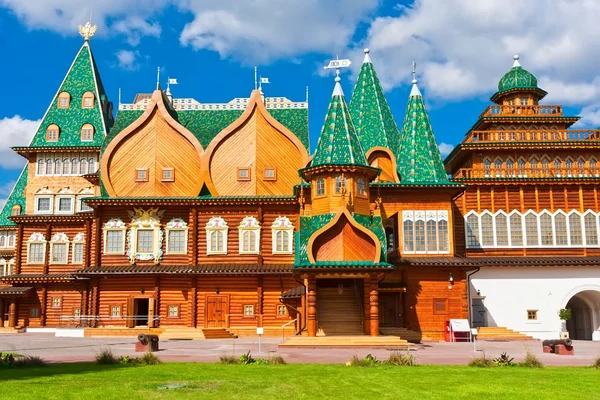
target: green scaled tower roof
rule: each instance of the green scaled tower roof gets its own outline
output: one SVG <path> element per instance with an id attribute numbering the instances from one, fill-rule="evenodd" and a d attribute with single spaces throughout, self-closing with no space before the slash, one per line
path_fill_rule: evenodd
<path id="1" fill-rule="evenodd" d="M 349 165 L 369 167 L 365 155 L 358 137 L 340 84 L 341 78 L 335 77 L 335 87 L 315 153 L 312 160 L 311 167 L 330 165 Z"/>
<path id="2" fill-rule="evenodd" d="M 92 146 L 101 146 L 108 131 L 112 125 L 112 111 L 102 84 L 88 41 L 86 40 L 74 60 L 31 142 L 29 147 Z M 81 141 L 81 129 L 84 124 L 91 124 L 94 128 L 93 141 Z M 46 130 L 52 123 L 59 127 L 58 141 L 46 141 Z M 87 92 L 94 93 L 94 103 L 92 108 L 83 108 L 83 95 Z M 70 98 L 69 106 L 65 108 L 59 108 L 59 95 L 62 91 L 68 93 Z"/>
<path id="3" fill-rule="evenodd" d="M 498 84 L 498 93 L 516 89 L 539 89 L 537 85 L 538 84 L 537 79 L 534 75 L 522 67 L 519 62 L 519 56 L 515 54 L 513 66 L 510 71 L 507 72 L 501 79 Z"/>
<path id="4" fill-rule="evenodd" d="M 387 101 L 384 95 L 383 90 L 369 55 L 369 49 L 364 49 L 365 57 L 354 89 L 349 107 L 352 118 L 356 128 L 357 133 L 363 149 L 366 152 L 375 147 L 383 147 L 389 149 L 396 157 L 399 153 L 400 143 L 400 132 Z"/>
<path id="5" fill-rule="evenodd" d="M 417 85 L 417 81 L 413 78 L 413 84 L 409 99 L 403 124 L 400 151 L 398 158 L 398 169 L 401 183 L 409 183 L 448 184 L 449 182 L 442 159 L 423 100 L 421 93 Z"/>
<path id="6" fill-rule="evenodd" d="M 14 186 L 0 213 L 0 227 L 13 227 L 17 225 L 8 219 L 12 215 L 13 207 L 17 205 L 20 206 L 20 214 L 26 214 L 25 188 L 27 184 L 27 165 L 26 165 Z"/>

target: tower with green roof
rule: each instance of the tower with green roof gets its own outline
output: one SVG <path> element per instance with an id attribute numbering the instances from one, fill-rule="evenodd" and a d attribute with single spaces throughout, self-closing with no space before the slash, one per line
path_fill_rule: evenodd
<path id="1" fill-rule="evenodd" d="M 369 160 L 376 164 L 380 152 L 389 153 L 385 157 L 395 161 L 391 164 L 397 164 L 397 158 L 400 148 L 400 132 L 395 121 L 370 57 L 370 51 L 367 47 L 364 51 L 365 55 L 352 96 L 349 108 L 351 116 L 356 128 L 356 133 Z M 384 168 L 382 173 L 390 176 L 381 176 L 379 180 L 397 180 L 397 171 L 388 171 Z"/>

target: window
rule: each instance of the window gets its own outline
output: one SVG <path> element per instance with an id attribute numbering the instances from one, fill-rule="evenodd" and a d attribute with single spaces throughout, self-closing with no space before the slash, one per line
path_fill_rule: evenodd
<path id="1" fill-rule="evenodd" d="M 154 230 L 138 229 L 137 232 L 137 253 L 153 253 L 154 249 Z"/>
<path id="2" fill-rule="evenodd" d="M 166 225 L 165 229 L 167 237 L 167 254 L 187 254 L 187 233 L 188 232 L 187 223 L 181 218 L 172 218 Z"/>
<path id="3" fill-rule="evenodd" d="M 162 170 L 162 174 L 161 181 L 164 182 L 172 182 L 175 180 L 174 175 L 174 169 L 172 168 L 163 168 Z"/>
<path id="4" fill-rule="evenodd" d="M 36 204 L 35 202 L 36 207 L 35 212 L 39 214 L 48 214 L 52 213 L 52 197 L 37 197 L 36 200 Z"/>
<path id="5" fill-rule="evenodd" d="M 522 158 L 518 160 L 518 170 L 519 168 L 518 176 L 520 177 L 524 176 L 525 177 L 527 176 L 527 172 L 525 171 L 526 167 L 526 163 L 525 159 Z"/>
<path id="6" fill-rule="evenodd" d="M 561 171 L 562 162 L 560 158 L 556 158 L 554 161 L 555 175 L 560 177 Z"/>
<path id="7" fill-rule="evenodd" d="M 549 165 L 550 161 L 547 157 L 544 157 L 541 162 L 541 165 L 543 169 L 547 170 L 549 169 Z"/>
<path id="8" fill-rule="evenodd" d="M 277 308 L 277 315 L 280 316 L 286 316 L 287 314 L 287 307 L 284 305 L 278 305 Z"/>
<path id="9" fill-rule="evenodd" d="M 136 171 L 136 182 L 147 182 L 148 180 L 148 169 L 144 168 L 137 168 Z"/>
<path id="10" fill-rule="evenodd" d="M 276 179 L 276 168 L 272 167 L 270 167 L 264 169 L 264 180 L 267 181 L 275 181 Z"/>
<path id="11" fill-rule="evenodd" d="M 84 244 L 82 243 L 74 243 L 73 248 L 73 255 L 72 262 L 75 264 L 82 264 L 83 262 L 83 254 Z"/>
<path id="12" fill-rule="evenodd" d="M 57 244 L 52 243 L 52 263 L 55 264 L 67 264 L 67 244 L 63 243 Z"/>
<path id="13" fill-rule="evenodd" d="M 252 305 L 245 305 L 244 308 L 244 315 L 247 316 L 253 316 L 254 314 L 254 306 Z"/>
<path id="14" fill-rule="evenodd" d="M 565 214 L 558 212 L 554 217 L 555 238 L 557 246 L 567 246 L 568 244 L 567 218 Z M 552 244 L 552 242 L 548 243 L 541 243 L 544 244 Z M 540 217 L 540 221 L 542 218 L 545 214 Z"/>
<path id="15" fill-rule="evenodd" d="M 111 306 L 110 309 L 110 316 L 113 317 L 120 317 L 121 315 L 121 307 L 119 306 Z"/>
<path id="16" fill-rule="evenodd" d="M 58 97 L 58 108 L 69 108 L 70 104 L 70 97 L 69 93 L 65 92 L 61 92 Z"/>
<path id="17" fill-rule="evenodd" d="M 520 105 L 528 105 L 528 98 L 520 98 Z"/>
<path id="18" fill-rule="evenodd" d="M 7 237 L 6 232 L 0 232 L 0 247 L 6 247 Z"/>
<path id="19" fill-rule="evenodd" d="M 272 236 L 273 248 L 272 250 L 273 254 L 292 254 L 293 248 L 293 235 L 294 227 L 289 218 L 280 216 L 281 217 L 276 218 L 271 227 L 272 232 Z"/>
<path id="20" fill-rule="evenodd" d="M 258 254 L 259 252 L 260 229 L 261 229 L 260 225 L 256 218 L 252 216 L 248 216 L 243 219 L 238 229 L 239 231 L 239 239 L 240 241 L 239 246 L 240 250 L 240 254 Z"/>
<path id="21" fill-rule="evenodd" d="M 533 321 L 531 320 L 536 320 L 538 319 L 537 312 L 538 314 L 538 310 L 527 310 L 527 320 Z"/>
<path id="22" fill-rule="evenodd" d="M 449 252 L 449 234 L 448 221 L 445 219 L 438 219 L 437 227 L 438 233 L 438 248 L 439 252 L 445 252 L 443 253 Z"/>
<path id="23" fill-rule="evenodd" d="M 415 240 L 414 238 L 415 246 L 415 250 L 417 253 L 421 253 L 425 252 L 425 229 L 424 212 L 422 211 L 416 213 L 415 217 Z"/>
<path id="24" fill-rule="evenodd" d="M 414 222 L 412 218 L 412 215 L 407 213 L 408 214 L 404 214 L 403 229 L 403 234 L 404 238 L 403 243 L 404 252 L 407 253 L 414 252 Z"/>
<path id="25" fill-rule="evenodd" d="M 73 202 L 74 198 L 72 197 L 57 197 L 57 208 L 56 212 L 59 214 L 63 214 L 72 213 L 74 212 L 73 207 Z"/>
<path id="26" fill-rule="evenodd" d="M 523 238 L 522 217 L 520 214 L 512 214 L 510 217 L 511 246 L 523 246 Z"/>
<path id="27" fill-rule="evenodd" d="M 30 318 L 39 318 L 41 314 L 40 309 L 39 307 L 31 307 L 30 310 Z"/>
<path id="28" fill-rule="evenodd" d="M 448 312 L 448 299 L 435 298 L 434 300 L 433 298 L 433 306 L 434 314 L 447 314 Z"/>
<path id="29" fill-rule="evenodd" d="M 45 261 L 44 260 L 45 245 L 40 243 L 33 243 L 29 245 L 28 263 L 31 264 L 41 264 Z"/>
<path id="30" fill-rule="evenodd" d="M 84 124 L 81 130 L 81 141 L 84 142 L 88 142 L 93 141 L 94 133 L 94 127 L 90 124 Z"/>
<path id="31" fill-rule="evenodd" d="M 55 163 L 54 174 L 57 175 L 62 175 L 63 173 L 62 164 L 62 160 L 58 159 L 55 159 Z"/>
<path id="32" fill-rule="evenodd" d="M 60 308 L 62 304 L 62 298 L 60 297 L 53 297 L 52 300 L 52 307 L 55 308 Z"/>
<path id="33" fill-rule="evenodd" d="M 16 216 L 21 214 L 21 206 L 17 204 L 12 207 L 11 214 L 12 216 Z"/>
<path id="34" fill-rule="evenodd" d="M 180 309 L 179 305 L 169 305 L 168 308 L 168 317 L 171 318 L 179 318 L 180 316 Z"/>
<path id="35" fill-rule="evenodd" d="M 71 173 L 71 160 L 67 158 L 66 157 L 63 161 L 63 175 L 70 175 Z"/>
<path id="36" fill-rule="evenodd" d="M 78 211 L 81 212 L 88 212 L 93 210 L 88 204 L 84 202 L 85 199 L 90 197 L 92 196 L 83 196 L 85 197 L 80 196 L 78 199 Z"/>
<path id="37" fill-rule="evenodd" d="M 321 196 L 325 195 L 325 182 L 324 178 L 318 178 L 316 184 L 316 194 L 317 196 Z"/>
<path id="38" fill-rule="evenodd" d="M 49 175 L 54 175 L 54 163 L 52 159 L 47 159 L 46 162 L 46 174 Z"/>
<path id="39" fill-rule="evenodd" d="M 106 232 L 105 239 L 106 237 L 105 246 L 105 254 L 123 254 L 124 250 L 124 231 L 118 230 L 111 230 Z"/>
<path id="40" fill-rule="evenodd" d="M 477 215 L 473 214 L 466 217 L 466 233 L 467 237 L 466 239 L 467 243 L 467 247 L 473 248 L 480 247 L 479 234 L 479 220 Z"/>
<path id="41" fill-rule="evenodd" d="M 541 245 L 548 246 L 552 246 L 554 243 L 552 224 L 552 217 L 546 212 L 544 212 L 540 215 L 539 220 L 541 239 Z M 565 235 L 566 237 L 566 230 Z"/>
<path id="42" fill-rule="evenodd" d="M 508 219 L 506 215 L 502 214 L 498 214 L 495 218 L 495 222 L 496 246 L 508 246 Z"/>
<path id="43" fill-rule="evenodd" d="M 586 245 L 598 245 L 598 236 L 597 223 L 597 219 L 596 215 L 589 211 L 584 218 L 585 229 Z"/>
<path id="44" fill-rule="evenodd" d="M 403 212 L 403 233 L 404 253 L 427 253 L 436 254 L 449 252 L 449 240 L 448 211 L 444 210 L 418 210 L 416 211 L 408 210 Z"/>
<path id="45" fill-rule="evenodd" d="M 79 161 L 78 159 L 74 159 L 72 160 L 71 169 L 71 175 L 79 175 L 80 170 L 79 167 Z"/>
<path id="46" fill-rule="evenodd" d="M 206 225 L 207 241 L 207 255 L 216 254 L 227 254 L 227 246 L 228 226 L 224 219 L 220 217 L 212 217 Z"/>
<path id="47" fill-rule="evenodd" d="M 36 174 L 42 176 L 46 174 L 46 164 L 44 159 L 40 159 L 37 163 L 37 170 Z"/>
<path id="48" fill-rule="evenodd" d="M 82 99 L 82 107 L 85 108 L 92 108 L 94 105 L 94 94 L 91 92 L 85 92 Z"/>
<path id="49" fill-rule="evenodd" d="M 491 167 L 491 160 L 487 158 L 483 160 L 484 174 L 485 177 L 489 177 L 490 175 L 489 170 Z"/>
<path id="50" fill-rule="evenodd" d="M 80 174 L 82 175 L 86 175 L 88 172 L 88 161 L 85 159 L 81 159 L 80 162 Z"/>
<path id="51" fill-rule="evenodd" d="M 482 246 L 487 247 L 494 246 L 494 238 L 493 219 L 491 214 L 486 213 L 481 216 L 481 242 Z"/>
<path id="52" fill-rule="evenodd" d="M 366 194 L 366 188 L 364 179 L 360 178 L 359 177 L 356 181 L 357 191 L 357 195 L 365 196 Z"/>
<path id="53" fill-rule="evenodd" d="M 346 180 L 343 175 L 342 175 L 335 177 L 335 194 L 341 194 L 342 192 L 342 188 L 346 189 L 347 188 L 347 184 Z"/>
<path id="54" fill-rule="evenodd" d="M 569 216 L 569 231 L 570 245 L 583 245 L 582 230 L 582 217 L 578 214 L 574 213 Z"/>
<path id="55" fill-rule="evenodd" d="M 526 242 L 527 246 L 536 246 L 539 244 L 538 229 L 538 223 L 537 216 L 533 213 L 528 213 L 525 217 L 525 222 Z"/>
<path id="56" fill-rule="evenodd" d="M 509 176 L 511 177 L 515 177 L 514 167 L 515 165 L 514 161 L 510 158 L 508 158 L 506 162 L 506 167 L 508 171 Z"/>
<path id="57" fill-rule="evenodd" d="M 89 174 L 96 172 L 96 162 L 95 158 L 89 158 L 88 161 L 88 173 L 91 173 Z"/>
<path id="58" fill-rule="evenodd" d="M 73 316 L 78 318 L 81 317 L 81 309 L 79 308 L 74 308 L 73 311 Z"/>
<path id="59" fill-rule="evenodd" d="M 237 168 L 237 180 L 240 181 L 249 181 L 251 178 L 250 168 L 246 167 L 242 167 L 244 168 Z"/>
<path id="60" fill-rule="evenodd" d="M 55 124 L 50 124 L 46 129 L 46 141 L 49 142 L 57 142 L 59 138 L 59 127 Z"/>

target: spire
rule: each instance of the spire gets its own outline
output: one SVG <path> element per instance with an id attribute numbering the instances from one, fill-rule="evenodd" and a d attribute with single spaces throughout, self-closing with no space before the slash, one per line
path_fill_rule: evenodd
<path id="1" fill-rule="evenodd" d="M 513 58 L 514 60 L 512 68 L 517 67 L 521 67 L 521 65 L 518 60 L 519 60 L 519 55 L 517 54 L 518 55 L 514 55 Z"/>
<path id="2" fill-rule="evenodd" d="M 353 93 L 349 108 L 359 139 L 364 150 L 366 152 L 375 147 L 383 147 L 388 149 L 395 155 L 399 153 L 400 137 L 400 132 L 387 101 L 370 57 L 370 50 L 365 48 L 365 59 L 361 67 Z"/>
<path id="3" fill-rule="evenodd" d="M 366 159 L 350 115 L 340 83 L 339 68 L 338 70 L 332 97 L 318 143 L 312 161 L 311 167 L 327 165 L 352 165 L 368 167 Z"/>
<path id="4" fill-rule="evenodd" d="M 398 170 L 401 183 L 407 183 L 448 184 L 448 180 L 441 156 L 425 106 L 422 96 L 416 84 L 416 65 L 413 61 L 413 86 L 409 98 L 402 130 L 402 136 L 398 162 Z"/>
<path id="5" fill-rule="evenodd" d="M 409 96 L 411 97 L 416 96 L 422 96 L 422 95 L 417 85 L 416 72 L 416 64 L 413 60 L 412 67 L 412 88 Z"/>

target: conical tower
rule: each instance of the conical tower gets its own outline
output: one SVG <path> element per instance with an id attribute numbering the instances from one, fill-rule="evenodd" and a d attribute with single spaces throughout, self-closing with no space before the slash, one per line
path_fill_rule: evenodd
<path id="1" fill-rule="evenodd" d="M 413 79 L 404 121 L 402 129 L 401 145 L 398 157 L 398 168 L 401 184 L 448 184 L 449 182 L 431 124 L 425 106 L 422 95 L 419 89 L 413 67 Z"/>

